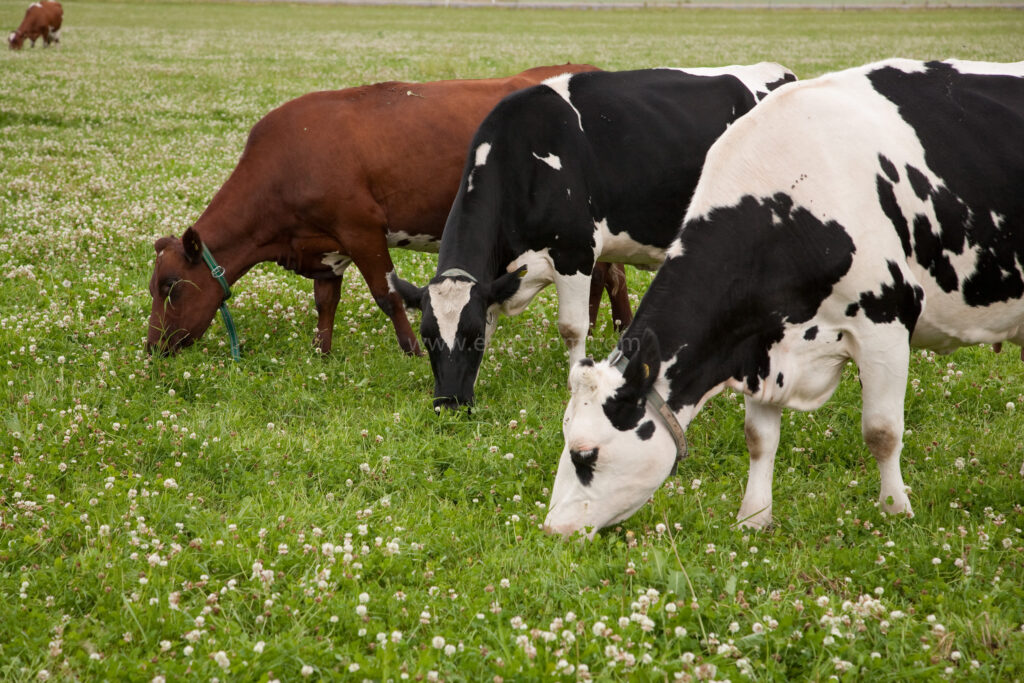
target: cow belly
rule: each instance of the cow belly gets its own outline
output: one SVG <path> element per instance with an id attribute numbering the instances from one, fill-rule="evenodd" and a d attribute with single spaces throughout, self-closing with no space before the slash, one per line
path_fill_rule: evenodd
<path id="1" fill-rule="evenodd" d="M 657 247 L 641 243 L 632 238 L 628 231 L 612 232 L 609 227 L 606 220 L 595 222 L 597 242 L 599 249 L 598 260 L 608 262 L 628 263 L 633 265 L 657 268 L 665 260 L 665 250 Z"/>
<path id="2" fill-rule="evenodd" d="M 924 310 L 914 330 L 911 342 L 913 346 L 932 350 L 942 353 L 949 353 L 962 346 L 980 343 L 993 343 L 1009 341 L 1024 345 L 1024 301 L 999 302 L 983 307 L 967 306 L 959 291 L 948 293 L 926 289 L 926 294 Z"/>
<path id="3" fill-rule="evenodd" d="M 400 230 L 393 232 L 388 232 L 386 236 L 388 247 L 393 248 L 397 247 L 417 251 L 436 253 L 439 251 L 440 244 L 440 240 L 432 235 L 426 234 L 410 234 Z"/>

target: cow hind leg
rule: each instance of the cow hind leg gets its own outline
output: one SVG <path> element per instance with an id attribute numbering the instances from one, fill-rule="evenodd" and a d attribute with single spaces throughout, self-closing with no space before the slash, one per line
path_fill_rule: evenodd
<path id="1" fill-rule="evenodd" d="M 326 354 L 330 352 L 332 346 L 333 330 L 337 308 L 340 302 L 340 295 L 342 280 L 341 276 L 335 278 L 314 280 L 314 299 L 318 317 L 317 327 L 314 340 L 315 347 L 322 353 Z"/>
<path id="2" fill-rule="evenodd" d="M 763 529 L 770 525 L 772 520 L 772 491 L 775 457 L 780 438 L 782 407 L 758 402 L 749 397 L 745 397 L 745 436 L 750 459 L 748 480 L 744 497 L 736 520 L 740 526 L 756 529 Z"/>
<path id="3" fill-rule="evenodd" d="M 589 298 L 589 333 L 592 334 L 596 325 L 601 301 L 605 287 L 605 281 L 608 270 L 609 264 L 600 262 L 595 265 L 591 278 Z"/>
<path id="4" fill-rule="evenodd" d="M 879 499 L 882 510 L 888 513 L 905 513 L 909 516 L 913 516 L 910 502 L 902 476 L 900 464 L 904 426 L 904 402 L 909 362 L 909 343 L 904 337 L 902 344 L 896 343 L 884 346 L 885 350 L 876 354 L 866 353 L 864 359 L 858 359 L 863 398 L 862 421 L 862 435 L 879 468 L 880 478 L 880 494 Z"/>
<path id="5" fill-rule="evenodd" d="M 571 275 L 556 275 L 555 282 L 558 298 L 559 332 L 565 342 L 569 352 L 570 367 L 585 356 L 586 337 L 588 326 L 588 297 L 590 290 L 590 276 L 582 273 Z"/>
<path id="6" fill-rule="evenodd" d="M 616 331 L 620 332 L 629 326 L 632 321 L 632 314 L 624 267 L 621 263 L 609 264 L 608 273 L 605 279 L 605 288 L 607 292 L 611 308 L 613 323 Z"/>

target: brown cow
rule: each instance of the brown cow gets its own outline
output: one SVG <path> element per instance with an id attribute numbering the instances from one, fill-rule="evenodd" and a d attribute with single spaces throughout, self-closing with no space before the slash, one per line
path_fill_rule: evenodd
<path id="1" fill-rule="evenodd" d="M 503 96 L 561 73 L 594 70 L 590 65 L 566 65 L 535 68 L 509 78 L 411 83 L 390 82 L 303 95 L 270 112 L 253 127 L 237 166 L 195 224 L 180 237 L 162 237 L 155 241 L 156 261 L 149 287 L 153 299 L 148 336 L 150 351 L 173 352 L 198 340 L 212 322 L 225 293 L 200 255 L 205 245 L 232 284 L 258 262 L 271 261 L 314 280 L 314 298 L 318 313 L 315 343 L 324 354 L 330 350 L 344 269 L 353 262 L 365 279 L 377 304 L 391 318 L 402 350 L 419 355 L 419 345 L 407 317 L 401 296 L 389 286 L 387 274 L 394 271 L 389 246 L 437 252 L 445 221 L 457 191 L 470 139 L 481 121 Z M 605 282 L 613 303 L 613 318 L 627 325 L 632 318 L 620 267 L 616 271 L 602 272 L 595 293 L 600 300 L 600 282 Z"/>
<path id="2" fill-rule="evenodd" d="M 9 48 L 14 49 L 20 49 L 25 39 L 30 39 L 32 48 L 39 37 L 43 38 L 45 46 L 60 42 L 59 33 L 62 23 L 63 11 L 60 3 L 52 0 L 44 0 L 33 3 L 26 11 L 25 16 L 19 27 L 9 35 Z"/>

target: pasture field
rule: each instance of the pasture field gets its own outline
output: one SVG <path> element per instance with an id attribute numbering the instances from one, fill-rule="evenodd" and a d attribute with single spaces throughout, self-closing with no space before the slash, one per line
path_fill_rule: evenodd
<path id="1" fill-rule="evenodd" d="M 67 1 L 62 46 L 0 55 L 0 680 L 575 680 L 1017 680 L 1024 676 L 1024 483 L 1024 368 L 1017 349 L 965 348 L 948 357 L 915 352 L 908 391 L 903 466 L 917 517 L 888 518 L 877 509 L 878 473 L 859 436 L 859 394 L 854 366 L 831 402 L 815 413 L 785 413 L 775 487 L 775 527 L 759 534 L 733 528 L 747 474 L 742 400 L 727 394 L 712 400 L 688 430 L 693 454 L 642 511 L 590 542 L 555 540 L 540 530 L 560 449 L 567 358 L 557 332 L 554 293 L 548 290 L 521 317 L 503 321 L 481 371 L 474 413 L 433 415 L 428 360 L 401 356 L 390 325 L 354 269 L 349 271 L 331 357 L 319 358 L 311 348 L 315 319 L 310 283 L 267 263 L 238 281 L 230 304 L 245 347 L 242 362 L 232 363 L 219 319 L 196 346 L 173 358 L 149 357 L 144 350 L 154 238 L 185 231 L 237 162 L 250 127 L 269 109 L 304 92 L 382 81 L 497 76 L 547 62 L 586 61 L 608 69 L 779 61 L 805 77 L 890 56 L 1019 60 L 1024 46 L 1024 13 L 1009 11 L 564 11 Z M 432 275 L 434 256 L 395 252 L 399 273 L 420 284 Z M 603 357 L 616 342 L 604 312 L 589 353 Z M 0 23 L 13 30 L 28 3 L 0 0 Z M 651 275 L 630 270 L 631 290 L 638 301 Z"/>

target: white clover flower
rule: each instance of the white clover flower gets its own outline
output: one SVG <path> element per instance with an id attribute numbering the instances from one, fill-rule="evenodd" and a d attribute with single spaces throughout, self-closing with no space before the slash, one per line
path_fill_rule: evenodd
<path id="1" fill-rule="evenodd" d="M 213 655 L 214 660 L 221 668 L 227 670 L 230 666 L 230 661 L 225 651 L 222 650 L 217 652 Z"/>
<path id="2" fill-rule="evenodd" d="M 595 636 L 602 636 L 607 628 L 605 623 L 601 621 L 596 621 L 592 626 L 592 631 Z"/>
<path id="3" fill-rule="evenodd" d="M 434 648 L 440 650 L 445 646 L 446 642 L 443 636 L 433 636 L 431 643 Z"/>
<path id="4" fill-rule="evenodd" d="M 304 677 L 308 677 L 312 675 L 314 671 L 313 667 L 307 664 L 302 666 L 300 670 L 300 674 Z"/>
<path id="5" fill-rule="evenodd" d="M 254 652 L 257 654 L 262 654 L 265 648 L 265 641 L 258 641 L 253 647 Z"/>

